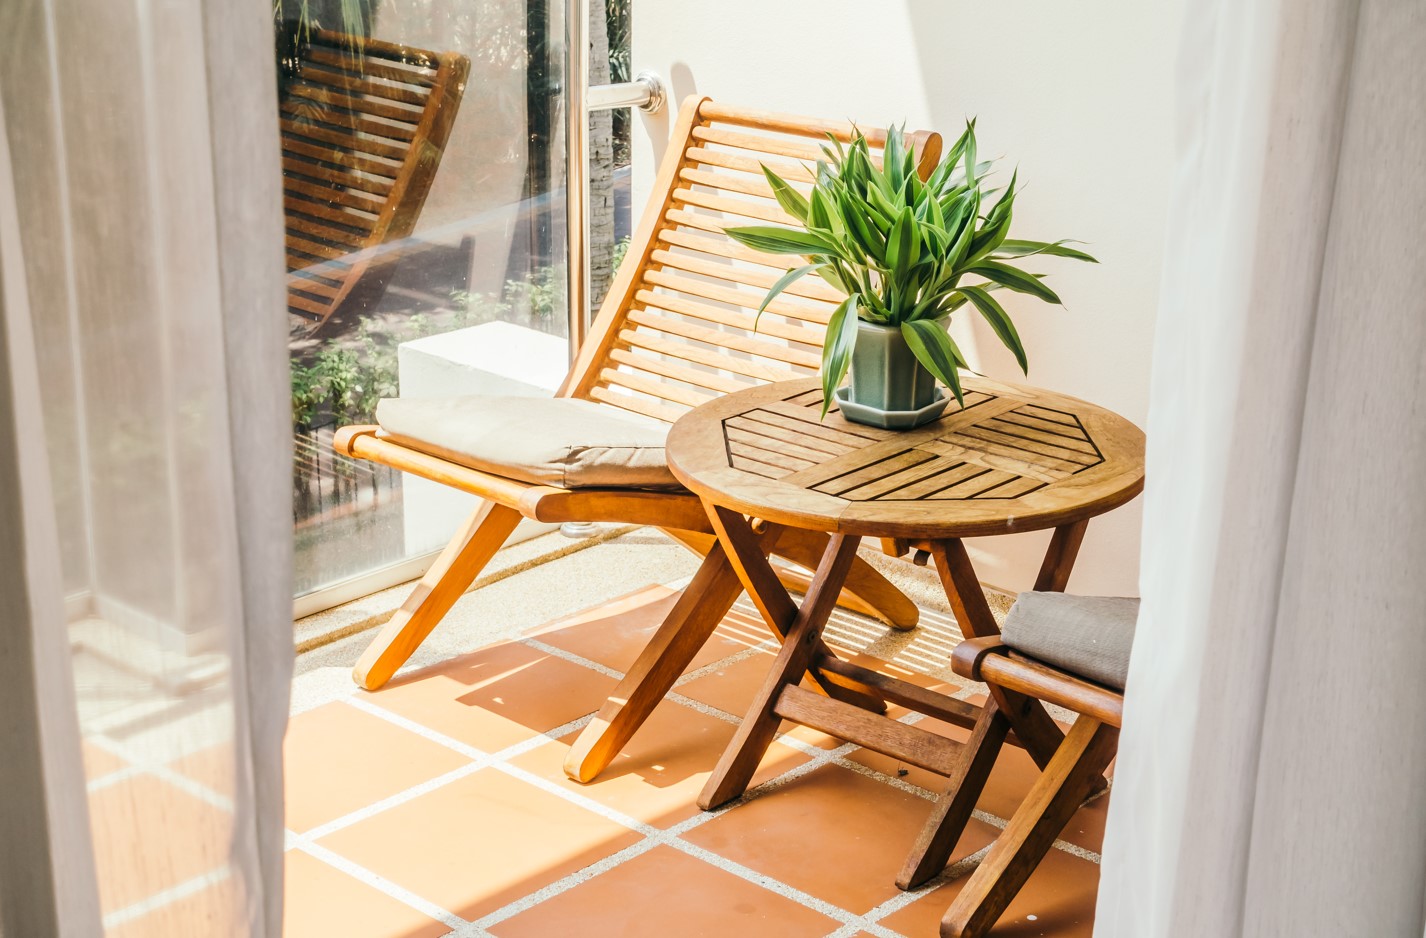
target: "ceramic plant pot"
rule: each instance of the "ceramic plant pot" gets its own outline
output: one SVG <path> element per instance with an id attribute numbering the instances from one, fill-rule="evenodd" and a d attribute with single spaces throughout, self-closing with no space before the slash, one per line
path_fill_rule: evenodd
<path id="1" fill-rule="evenodd" d="M 850 421 L 890 429 L 908 429 L 936 419 L 945 409 L 950 396 L 939 389 L 933 376 L 915 357 L 898 327 L 878 325 L 859 320 L 857 340 L 851 358 L 849 387 L 838 389 L 837 396 L 842 415 Z"/>

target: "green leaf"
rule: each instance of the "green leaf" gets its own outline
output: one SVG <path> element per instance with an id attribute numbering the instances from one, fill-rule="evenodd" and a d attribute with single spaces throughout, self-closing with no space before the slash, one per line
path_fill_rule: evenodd
<path id="1" fill-rule="evenodd" d="M 964 407 L 964 400 L 957 369 L 964 362 L 958 350 L 947 333 L 943 322 L 922 319 L 901 324 L 901 332 L 915 356 L 938 380 L 951 389 L 959 404 Z"/>
<path id="2" fill-rule="evenodd" d="M 808 216 L 808 201 L 788 183 L 766 166 L 762 165 L 762 171 L 772 189 L 777 202 L 787 213 L 805 224 Z"/>
<path id="3" fill-rule="evenodd" d="M 888 239 L 886 257 L 894 279 L 899 280 L 904 279 L 907 271 L 919 256 L 919 243 L 914 216 L 910 208 L 903 207 Z"/>
<path id="4" fill-rule="evenodd" d="M 778 254 L 803 254 L 836 255 L 837 247 L 824 237 L 810 232 L 770 226 L 749 226 L 725 229 L 727 235 L 745 246 L 765 253 Z"/>
<path id="5" fill-rule="evenodd" d="M 905 177 L 903 155 L 903 140 L 900 130 L 894 126 L 888 128 L 886 142 L 883 149 L 883 167 L 887 177 L 890 181 L 893 189 L 898 190 L 902 187 Z"/>
<path id="6" fill-rule="evenodd" d="M 823 405 L 820 417 L 825 418 L 833 400 L 835 391 L 840 385 L 848 370 L 857 334 L 857 295 L 852 295 L 839 304 L 830 317 L 823 349 L 822 370 Z"/>
<path id="7" fill-rule="evenodd" d="M 1017 258 L 1042 254 L 1065 257 L 1095 263 L 1099 263 L 1096 258 L 1082 251 L 1064 246 L 1074 242 L 1068 239 L 1050 243 L 1036 241 L 1007 239 L 993 252 L 996 257 Z"/>
<path id="8" fill-rule="evenodd" d="M 972 119 L 968 122 L 965 134 L 964 162 L 967 185 L 975 186 L 977 180 L 976 171 L 978 167 L 976 156 L 976 141 L 974 131 L 976 119 Z"/>
<path id="9" fill-rule="evenodd" d="M 960 291 L 974 304 L 1001 341 L 1014 355 L 1023 373 L 1028 374 L 1027 358 L 1020 338 L 1011 319 L 1001 305 L 985 291 L 976 287 L 966 286 Z"/>
<path id="10" fill-rule="evenodd" d="M 1012 290 L 1034 296 L 1051 303 L 1062 305 L 1062 301 L 1054 291 L 1047 286 L 1036 276 L 997 261 L 985 260 L 967 270 L 968 273 L 984 277 L 989 280 L 999 283 Z"/>
<path id="11" fill-rule="evenodd" d="M 810 272 L 817 269 L 821 265 L 815 264 L 809 264 L 789 270 L 771 286 L 755 315 L 754 330 L 756 332 L 758 319 L 772 300 L 792 284 Z"/>

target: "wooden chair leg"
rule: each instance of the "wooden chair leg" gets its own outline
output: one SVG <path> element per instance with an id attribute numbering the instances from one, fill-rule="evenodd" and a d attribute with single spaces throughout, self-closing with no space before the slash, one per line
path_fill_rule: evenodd
<path id="1" fill-rule="evenodd" d="M 406 661 L 456 601 L 468 588 L 521 520 L 520 512 L 494 502 L 484 501 L 472 514 L 444 549 L 403 605 L 391 618 L 361 656 L 353 671 L 354 682 L 368 690 L 376 690 L 383 686 Z"/>
<path id="2" fill-rule="evenodd" d="M 912 601 L 870 564 L 856 557 L 838 601 L 843 608 L 878 620 L 898 630 L 910 630 L 919 623 L 919 610 Z M 775 552 L 805 567 L 815 567 L 819 554 L 825 547 L 827 536 L 819 533 L 798 531 L 785 534 L 786 541 Z M 705 555 L 717 538 L 705 533 L 665 529 L 666 533 L 697 554 Z M 805 594 L 810 586 L 811 578 L 799 570 L 780 565 L 775 568 L 778 578 L 787 589 Z"/>
<path id="3" fill-rule="evenodd" d="M 581 733 L 565 759 L 564 770 L 573 781 L 591 781 L 610 764 L 662 700 L 742 592 L 742 586 L 719 545 L 714 545 L 684 592 L 643 651 L 589 725 Z"/>
<path id="4" fill-rule="evenodd" d="M 899 889 L 912 889 L 935 877 L 946 867 L 951 852 L 963 833 L 986 783 L 1007 735 L 1009 723 L 992 697 L 983 709 L 956 766 L 896 880 Z"/>
<path id="5" fill-rule="evenodd" d="M 820 644 L 820 632 L 836 603 L 841 583 L 854 557 L 859 537 L 835 534 L 830 540 L 816 571 L 811 588 L 790 629 L 768 677 L 700 795 L 698 804 L 705 810 L 712 810 L 738 797 L 746 790 L 781 721 L 775 710 L 783 687 L 796 685 L 805 674 Z"/>
<path id="6" fill-rule="evenodd" d="M 944 938 L 979 938 L 987 934 L 1028 879 L 1080 805 L 1092 785 L 1113 758 L 1117 747 L 1118 729 L 1083 716 L 1079 718 L 1050 763 L 942 919 L 941 934 Z"/>

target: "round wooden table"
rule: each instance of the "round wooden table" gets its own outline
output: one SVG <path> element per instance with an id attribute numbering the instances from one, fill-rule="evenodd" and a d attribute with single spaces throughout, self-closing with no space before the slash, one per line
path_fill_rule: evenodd
<path id="1" fill-rule="evenodd" d="M 1034 589 L 1063 591 L 1089 519 L 1133 499 L 1143 488 L 1144 433 L 1127 420 L 1101 407 L 1048 391 L 978 379 L 965 379 L 965 406 L 913 431 L 890 431 L 847 422 L 835 410 L 820 420 L 821 385 L 814 379 L 772 384 L 730 394 L 696 408 L 675 423 L 667 440 L 667 459 L 676 478 L 703 500 L 727 560 L 783 646 L 766 681 L 700 797 L 700 806 L 712 809 L 742 795 L 782 720 L 789 719 L 941 774 L 951 775 L 966 747 L 949 739 L 881 715 L 887 701 L 962 726 L 973 727 L 980 708 L 838 658 L 820 638 L 862 536 L 879 537 L 898 554 L 913 550 L 933 560 L 958 624 L 966 637 L 994 636 L 999 631 L 963 545 L 962 538 L 1055 529 Z M 800 607 L 779 581 L 766 556 L 781 531 L 804 528 L 832 535 Z M 1010 720 L 1016 739 L 1044 769 L 1064 735 L 1038 702 L 993 690 Z M 937 841 L 955 792 L 943 794 L 908 863 L 908 869 L 953 846 Z M 816 692 L 798 686 L 804 675 L 813 678 Z"/>

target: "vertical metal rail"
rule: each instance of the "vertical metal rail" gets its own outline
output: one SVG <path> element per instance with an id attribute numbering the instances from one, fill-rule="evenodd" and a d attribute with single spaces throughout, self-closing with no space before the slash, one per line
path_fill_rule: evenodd
<path id="1" fill-rule="evenodd" d="M 586 337 L 592 314 L 590 289 L 591 269 L 588 235 L 590 220 L 589 111 L 636 106 L 649 113 L 656 113 L 665 103 L 664 84 L 657 74 L 645 71 L 638 74 L 634 81 L 590 87 L 588 83 L 590 2 L 586 0 L 565 0 L 565 50 L 564 73 L 566 160 L 566 198 L 568 326 L 571 363 Z"/>

